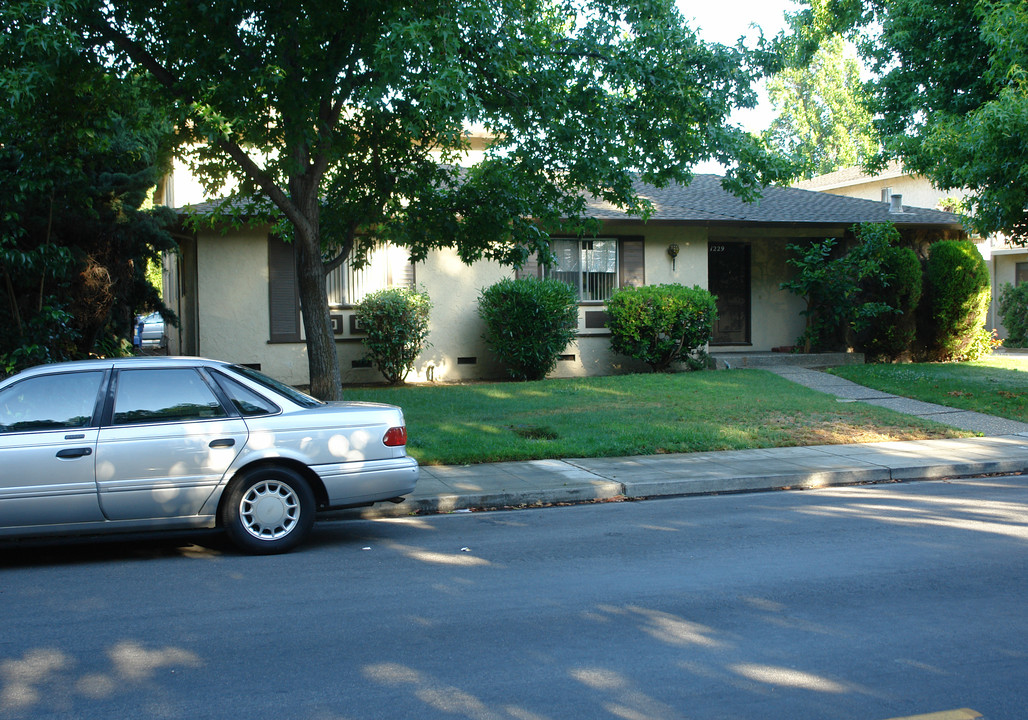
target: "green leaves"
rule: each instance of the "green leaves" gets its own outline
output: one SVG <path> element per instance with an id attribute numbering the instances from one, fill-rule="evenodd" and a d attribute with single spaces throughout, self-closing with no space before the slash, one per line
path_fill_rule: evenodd
<path id="1" fill-rule="evenodd" d="M 483 338 L 514 380 L 541 380 L 555 367 L 559 357 L 574 339 L 578 328 L 578 307 L 576 293 L 570 285 L 557 279 L 507 278 L 481 291 L 478 303 L 478 313 L 487 326 Z"/>
<path id="2" fill-rule="evenodd" d="M 417 357 L 426 346 L 431 305 L 428 295 L 410 288 L 392 288 L 370 294 L 354 309 L 359 326 L 366 334 L 362 341 L 372 362 L 381 372 L 389 384 L 402 383 L 411 370 Z"/>
<path id="3" fill-rule="evenodd" d="M 801 175 L 806 178 L 862 164 L 876 153 L 870 114 L 864 106 L 863 88 L 858 61 L 848 54 L 842 38 L 837 35 L 822 43 L 807 65 L 801 68 L 789 67 L 768 81 L 769 96 L 773 107 L 778 113 L 766 134 L 768 140 L 785 153 L 796 157 L 803 169 Z"/>
<path id="4" fill-rule="evenodd" d="M 648 363 L 654 371 L 667 371 L 673 363 L 686 360 L 699 351 L 710 341 L 717 315 L 716 298 L 708 291 L 697 286 L 691 288 L 676 284 L 618 288 L 607 303 L 609 318 L 607 324 L 611 331 L 611 347 L 616 352 Z"/>
<path id="5" fill-rule="evenodd" d="M 876 165 L 888 157 L 902 158 L 905 169 L 928 177 L 940 189 L 966 191 L 971 210 L 968 218 L 975 233 L 1007 232 L 1017 243 L 1027 240 L 1025 209 L 1028 205 L 1028 105 L 1028 41 L 1022 29 L 1028 25 L 1028 6 L 1021 0 L 955 0 L 943 6 L 931 0 L 894 0 L 886 3 L 875 0 L 808 0 L 809 10 L 802 12 L 797 34 L 807 51 L 833 32 L 842 32 L 855 41 L 873 75 L 867 86 L 867 102 L 883 152 Z"/>
<path id="6" fill-rule="evenodd" d="M 981 338 L 990 334 L 984 329 L 991 296 L 991 286 L 987 265 L 975 245 L 969 241 L 942 241 L 931 245 L 926 266 L 926 281 L 931 312 L 935 359 L 946 360 L 976 359 L 992 348 Z"/>
<path id="7" fill-rule="evenodd" d="M 999 292 L 998 303 L 999 312 L 1003 319 L 1003 324 L 1009 335 L 1004 341 L 1005 346 L 1021 348 L 1028 347 L 1028 283 L 1024 283 L 1014 286 L 1009 283 L 1005 283 Z"/>
<path id="8" fill-rule="evenodd" d="M 854 228 L 858 243 L 851 249 L 839 251 L 837 237 L 804 245 L 789 244 L 788 248 L 794 255 L 787 262 L 798 270 L 791 280 L 781 283 L 780 287 L 805 299 L 807 307 L 802 313 L 807 319 L 807 325 L 798 343 L 804 352 L 831 350 L 850 344 L 850 333 L 863 331 L 874 319 L 897 310 L 875 297 L 863 297 L 862 290 L 867 283 L 875 283 L 878 287 L 887 288 L 893 278 L 883 270 L 883 263 L 892 245 L 899 240 L 899 232 L 890 224 L 864 224 Z"/>
<path id="9" fill-rule="evenodd" d="M 8 101 L 0 117 L 0 272 L 0 351 L 19 364 L 87 356 L 105 336 L 130 337 L 133 310 L 161 308 L 159 296 L 142 275 L 147 262 L 175 244 L 163 230 L 171 221 L 167 212 L 144 211 L 167 157 L 171 125 L 163 108 L 153 97 L 153 89 L 138 76 L 119 78 L 102 71 L 72 17 L 86 6 L 70 0 L 17 0 L 0 5 L 0 24 L 11 31 L 0 35 L 0 94 Z"/>

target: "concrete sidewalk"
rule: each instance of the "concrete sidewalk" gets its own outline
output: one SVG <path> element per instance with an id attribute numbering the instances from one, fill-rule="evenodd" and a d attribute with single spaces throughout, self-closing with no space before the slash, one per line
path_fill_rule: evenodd
<path id="1" fill-rule="evenodd" d="M 594 501 L 621 498 L 648 498 L 924 479 L 983 474 L 1028 471 L 1028 424 L 906 399 L 875 391 L 816 370 L 786 367 L 771 370 L 800 384 L 835 395 L 842 402 L 866 402 L 987 435 L 975 438 L 796 447 L 630 457 L 526 461 L 459 466 L 423 466 L 417 488 L 403 503 L 336 513 L 336 517 L 376 517 Z"/>
<path id="2" fill-rule="evenodd" d="M 787 379 L 810 388 L 836 396 L 840 402 L 863 402 L 941 423 L 964 430 L 990 435 L 1002 435 L 1028 433 L 1028 424 L 993 416 L 910 399 L 871 389 L 831 374 L 808 368 L 783 366 L 764 368 Z"/>

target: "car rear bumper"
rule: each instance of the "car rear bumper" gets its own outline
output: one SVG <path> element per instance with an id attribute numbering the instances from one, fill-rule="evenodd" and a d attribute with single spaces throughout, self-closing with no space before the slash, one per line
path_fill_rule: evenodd
<path id="1" fill-rule="evenodd" d="M 325 487 L 329 503 L 322 509 L 331 509 L 366 504 L 391 499 L 412 493 L 419 477 L 419 467 L 417 461 L 409 457 L 384 460 L 323 465 L 313 467 Z"/>

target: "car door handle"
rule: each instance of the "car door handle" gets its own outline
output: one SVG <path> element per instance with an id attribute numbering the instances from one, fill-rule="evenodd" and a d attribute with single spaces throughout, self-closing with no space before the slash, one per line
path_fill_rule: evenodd
<path id="1" fill-rule="evenodd" d="M 209 443 L 209 448 L 226 448 L 234 446 L 236 440 L 229 438 L 224 439 L 220 439 L 214 440 Z"/>
<path id="2" fill-rule="evenodd" d="M 56 455 L 57 458 L 68 459 L 77 458 L 90 455 L 92 454 L 92 448 L 88 447 L 82 448 L 70 448 L 59 450 Z"/>

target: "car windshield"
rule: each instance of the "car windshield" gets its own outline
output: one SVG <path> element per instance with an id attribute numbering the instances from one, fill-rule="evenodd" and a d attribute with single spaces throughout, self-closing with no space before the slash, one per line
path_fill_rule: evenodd
<path id="1" fill-rule="evenodd" d="M 233 371 L 289 399 L 296 404 L 306 408 L 321 406 L 323 402 L 274 379 L 260 372 L 241 365 L 231 365 Z"/>

